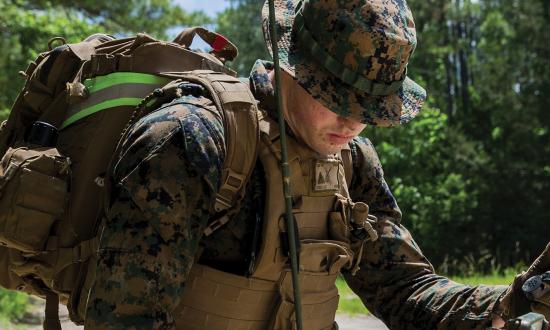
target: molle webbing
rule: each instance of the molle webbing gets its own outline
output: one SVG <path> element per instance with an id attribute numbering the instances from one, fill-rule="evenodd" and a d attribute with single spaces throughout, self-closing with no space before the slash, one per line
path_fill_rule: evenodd
<path id="1" fill-rule="evenodd" d="M 84 78 L 109 74 L 115 72 L 134 72 L 151 73 L 186 72 L 199 69 L 220 72 L 230 75 L 235 75 L 235 72 L 225 66 L 219 60 L 207 55 L 205 56 L 184 48 L 184 46 L 177 44 L 177 39 L 173 42 L 162 42 L 142 33 L 138 33 L 134 38 L 120 39 L 113 40 L 102 44 L 96 48 L 96 52 L 89 61 L 84 64 L 82 71 Z"/>
<path id="2" fill-rule="evenodd" d="M 180 304 L 174 313 L 176 321 L 176 328 L 195 329 L 255 329 L 260 330 L 267 329 L 277 301 L 278 295 L 276 282 L 267 281 L 243 277 L 219 271 L 212 268 L 195 264 L 191 270 Z"/>
<path id="3" fill-rule="evenodd" d="M 190 272 L 180 304 L 173 313 L 177 329 L 201 330 L 206 329 L 237 329 L 260 330 L 270 329 L 285 330 L 292 328 L 287 318 L 277 318 L 277 312 L 281 310 L 281 315 L 287 315 L 293 308 L 291 293 L 291 279 L 287 271 L 283 272 L 280 282 L 267 281 L 259 279 L 242 277 L 197 264 L 195 264 Z M 335 284 L 337 274 L 310 275 L 305 272 L 300 274 L 299 279 L 304 288 L 303 313 L 305 330 L 334 330 L 334 317 L 338 304 L 338 293 Z"/>

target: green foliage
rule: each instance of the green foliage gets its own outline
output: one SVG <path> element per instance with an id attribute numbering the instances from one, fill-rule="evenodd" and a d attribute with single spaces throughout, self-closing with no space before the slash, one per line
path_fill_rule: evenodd
<path id="1" fill-rule="evenodd" d="M 11 321 L 16 320 L 21 318 L 26 311 L 28 303 L 28 296 L 22 293 L 6 290 L 0 288 L 0 320 L 7 321 Z"/>
<path id="2" fill-rule="evenodd" d="M 463 134 L 449 125 L 447 116 L 437 109 L 426 106 L 420 115 L 408 125 L 392 129 L 368 128 L 366 134 L 376 146 L 388 181 L 404 213 L 403 218 L 404 224 L 414 232 L 414 236 L 431 260 L 438 264 L 449 254 L 454 256 L 463 255 L 469 251 L 478 238 L 470 234 L 471 229 L 475 222 L 473 215 L 476 207 L 476 197 L 479 193 L 474 180 L 465 174 L 485 165 L 488 160 L 486 155 L 476 150 L 475 145 L 468 142 Z M 446 242 L 445 246 L 450 250 L 441 250 L 441 242 Z"/>
<path id="3" fill-rule="evenodd" d="M 127 34 L 139 32 L 145 32 L 160 37 L 166 37 L 166 32 L 169 28 L 180 25 L 195 25 L 209 23 L 209 18 L 203 13 L 187 13 L 180 7 L 173 5 L 170 0 L 131 0 L 121 1 L 99 0 L 81 0 L 77 1 L 69 0 L 10 0 L 29 11 L 51 9 L 62 12 L 70 18 L 85 21 L 101 27 L 110 33 L 122 33 Z"/>
<path id="4" fill-rule="evenodd" d="M 10 109 L 6 108 L 0 110 L 0 121 L 2 121 L 8 118 L 10 111 Z"/>
<path id="5" fill-rule="evenodd" d="M 153 36 L 166 37 L 167 28 L 205 24 L 211 22 L 204 13 L 186 13 L 182 8 L 172 5 L 169 0 L 136 0 L 128 1 L 82 0 L 78 1 L 50 0 L 29 1 L 25 0 L 2 0 L 0 4 L 0 48 L 4 50 L 0 55 L 0 88 L 3 92 L 0 96 L 0 109 L 10 108 L 24 82 L 23 77 L 17 72 L 25 70 L 29 63 L 40 53 L 48 50 L 48 42 L 52 37 L 61 36 L 68 42 L 78 42 L 91 34 L 100 32 L 120 36 L 145 31 Z"/>
<path id="6" fill-rule="evenodd" d="M 519 268 L 515 267 L 502 270 L 504 271 L 494 270 L 487 274 L 475 274 L 456 276 L 450 277 L 453 281 L 469 285 L 508 285 L 512 283 L 516 275 L 523 270 L 523 267 Z"/>
<path id="7" fill-rule="evenodd" d="M 236 44 L 239 50 L 239 55 L 235 61 L 231 63 L 231 67 L 238 72 L 240 76 L 248 76 L 251 68 L 256 59 L 270 59 L 263 37 L 261 26 L 261 17 L 260 13 L 264 0 L 240 0 L 238 1 L 232 1 L 232 6 L 219 14 L 217 18 L 217 31 L 228 37 L 233 42 Z"/>
<path id="8" fill-rule="evenodd" d="M 54 10 L 50 7 L 46 7 L 42 10 L 21 10 L 18 3 L 0 2 L 0 48 L 8 51 L 0 52 L 0 89 L 4 91 L 0 96 L 0 108 L 5 109 L 11 106 L 24 82 L 23 77 L 19 75 L 18 71 L 24 71 L 30 61 L 36 57 L 39 53 L 47 50 L 47 44 L 49 39 L 55 36 L 63 36 L 69 41 L 75 41 L 86 35 L 98 30 L 97 26 L 91 25 L 84 21 L 68 17 L 65 12 Z"/>
<path id="9" fill-rule="evenodd" d="M 412 78 L 422 83 L 428 90 L 430 107 L 423 109 L 424 113 L 404 127 L 390 130 L 376 129 L 367 132 L 377 146 L 386 174 L 403 212 L 403 223 L 410 228 L 417 241 L 434 264 L 451 272 L 473 272 L 472 265 L 487 272 L 497 265 L 510 266 L 522 261 L 528 265 L 547 242 L 550 229 L 550 216 L 545 206 L 550 200 L 550 180 L 548 168 L 550 161 L 549 119 L 546 100 L 550 92 L 550 71 L 547 42 L 550 33 L 546 27 L 550 21 L 549 4 L 544 1 L 520 2 L 509 0 L 487 0 L 483 1 L 453 0 L 418 1 L 410 0 L 409 4 L 414 14 L 419 41 L 409 69 Z"/>
<path id="10" fill-rule="evenodd" d="M 352 315 L 369 315 L 370 313 L 366 307 L 365 307 L 360 299 L 348 286 L 343 278 L 339 277 L 338 276 L 336 284 L 340 298 L 338 306 L 337 313 L 347 314 Z"/>

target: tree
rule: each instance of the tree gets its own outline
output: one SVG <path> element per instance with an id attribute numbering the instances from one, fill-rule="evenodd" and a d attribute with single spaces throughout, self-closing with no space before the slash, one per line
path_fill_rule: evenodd
<path id="1" fill-rule="evenodd" d="M 23 77 L 19 75 L 17 71 L 24 71 L 30 61 L 36 57 L 38 53 L 48 50 L 48 40 L 54 36 L 63 36 L 67 42 L 78 42 L 90 34 L 100 32 L 121 36 L 144 31 L 154 36 L 161 37 L 166 37 L 168 27 L 200 25 L 210 21 L 204 13 L 187 13 L 179 7 L 171 5 L 169 0 L 136 0 L 121 2 L 101 0 L 82 0 L 78 1 L 56 0 L 2 0 L 0 4 L 0 46 L 4 50 L 0 55 L 0 88 L 3 92 L 0 96 L 0 109 L 5 116 L 22 86 L 24 81 Z"/>
<path id="2" fill-rule="evenodd" d="M 549 119 L 546 113 L 549 91 L 548 41 L 550 34 L 545 27 L 549 24 L 549 5 L 547 1 L 520 2 L 512 0 L 496 0 L 474 1 L 463 0 L 443 1 L 411 1 L 409 3 L 415 16 L 419 38 L 419 42 L 410 71 L 413 78 L 425 81 L 432 103 L 447 114 L 452 129 L 461 133 L 480 155 L 486 155 L 489 160 L 465 172 L 457 168 L 468 180 L 475 183 L 477 195 L 469 196 L 476 205 L 471 215 L 475 220 L 475 232 L 482 233 L 478 245 L 492 253 L 505 266 L 522 260 L 526 261 L 540 250 L 548 239 L 547 234 L 550 230 L 550 216 L 543 206 L 549 199 Z M 449 148 L 461 148 L 456 143 Z"/>
<path id="3" fill-rule="evenodd" d="M 263 37 L 261 26 L 261 10 L 264 0 L 233 0 L 231 7 L 219 14 L 217 18 L 217 31 L 225 35 L 236 44 L 239 50 L 239 55 L 235 61 L 230 66 L 242 76 L 248 76 L 252 66 L 257 59 L 270 59 Z"/>

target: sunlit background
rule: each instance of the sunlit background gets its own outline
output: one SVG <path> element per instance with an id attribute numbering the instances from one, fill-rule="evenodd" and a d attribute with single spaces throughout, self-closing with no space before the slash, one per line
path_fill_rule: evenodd
<path id="1" fill-rule="evenodd" d="M 550 234 L 550 121 L 548 101 L 550 86 L 550 5 L 548 1 L 486 0 L 409 0 L 415 19 L 419 43 L 408 68 L 409 76 L 428 89 L 429 99 L 420 116 L 404 127 L 388 129 L 368 127 L 364 134 L 374 142 L 385 170 L 386 177 L 403 211 L 403 224 L 411 230 L 418 243 L 437 268 L 447 273 L 489 272 L 529 262 L 543 247 Z M 47 41 L 53 36 L 63 36 L 70 42 L 76 42 L 93 33 L 106 32 L 120 37 L 144 31 L 158 38 L 173 38 L 183 27 L 204 25 L 225 35 L 239 47 L 240 57 L 230 65 L 241 76 L 247 76 L 254 60 L 267 57 L 260 27 L 261 0 L 192 0 L 136 0 L 120 2 L 104 0 L 0 0 L 0 109 L 5 118 L 23 83 L 19 74 L 38 53 L 46 50 Z M 206 45 L 197 40 L 192 47 L 204 49 Z"/>

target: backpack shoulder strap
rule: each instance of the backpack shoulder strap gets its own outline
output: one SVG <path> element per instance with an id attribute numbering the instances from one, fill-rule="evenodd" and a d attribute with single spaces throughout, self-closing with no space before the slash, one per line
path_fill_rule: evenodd
<path id="1" fill-rule="evenodd" d="M 221 111 L 224 121 L 226 153 L 222 171 L 221 183 L 213 207 L 214 211 L 220 216 L 210 223 L 203 233 L 207 236 L 211 234 L 230 220 L 230 217 L 236 213 L 244 196 L 244 189 L 250 177 L 257 159 L 259 140 L 259 120 L 260 112 L 257 106 L 257 102 L 254 98 L 247 84 L 234 77 L 221 73 L 203 70 L 197 70 L 183 76 L 184 80 L 199 82 L 208 89 L 216 105 Z"/>
<path id="2" fill-rule="evenodd" d="M 347 146 L 341 150 L 341 161 L 342 159 L 345 175 L 345 176 L 348 187 L 350 187 L 353 176 L 353 158 L 352 151 L 350 145 Z"/>

